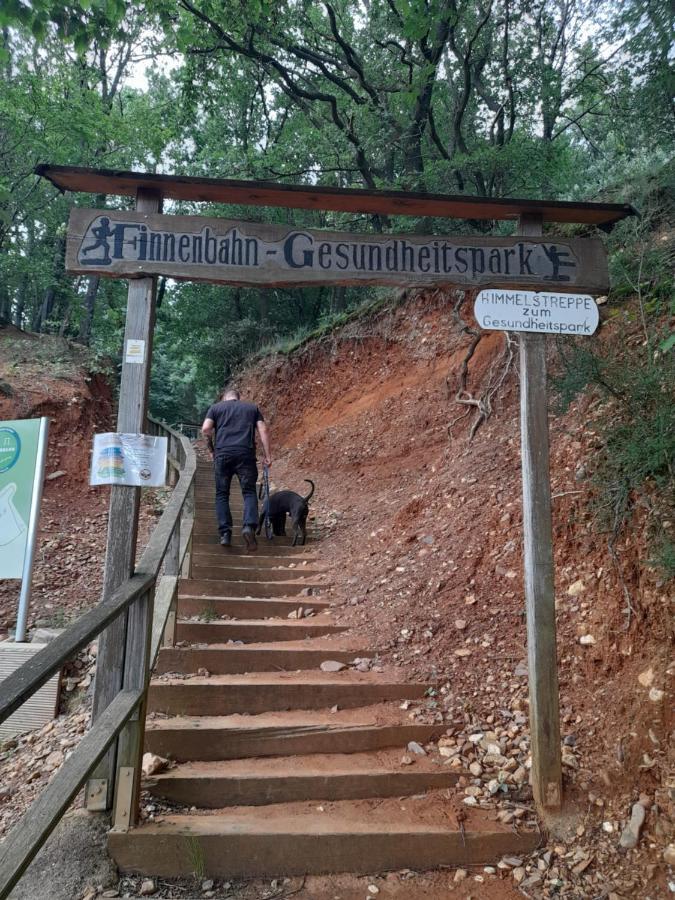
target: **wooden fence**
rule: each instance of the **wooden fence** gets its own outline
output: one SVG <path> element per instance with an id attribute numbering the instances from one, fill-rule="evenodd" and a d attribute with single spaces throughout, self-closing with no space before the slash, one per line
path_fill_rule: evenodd
<path id="1" fill-rule="evenodd" d="M 194 511 L 195 454 L 188 438 L 154 420 L 149 420 L 149 432 L 168 436 L 171 482 L 175 482 L 169 501 L 131 577 L 112 594 L 74 622 L 62 634 L 0 683 L 0 723 L 13 713 L 76 653 L 90 642 L 119 617 L 135 613 L 133 620 L 145 619 L 147 626 L 141 635 L 133 627 L 127 630 L 122 688 L 86 734 L 71 755 L 0 846 L 0 900 L 6 898 L 112 744 L 118 742 L 118 764 L 114 803 L 113 827 L 125 829 L 136 821 L 140 783 L 146 697 L 150 674 L 160 646 L 174 644 L 177 592 L 181 569 L 189 571 Z"/>

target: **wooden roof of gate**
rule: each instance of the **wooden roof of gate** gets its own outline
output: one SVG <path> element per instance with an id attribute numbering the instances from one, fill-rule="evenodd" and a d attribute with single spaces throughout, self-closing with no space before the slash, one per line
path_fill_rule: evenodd
<path id="1" fill-rule="evenodd" d="M 337 211 L 341 212 L 439 217 L 480 220 L 513 219 L 529 214 L 541 216 L 544 222 L 572 223 L 594 225 L 608 230 L 618 221 L 637 212 L 628 204 L 533 200 L 529 199 L 493 198 L 386 190 L 353 189 L 317 186 L 277 184 L 273 182 L 204 178 L 42 164 L 34 171 L 63 191 L 135 196 L 138 189 L 156 190 L 168 199 L 203 202 Z"/>

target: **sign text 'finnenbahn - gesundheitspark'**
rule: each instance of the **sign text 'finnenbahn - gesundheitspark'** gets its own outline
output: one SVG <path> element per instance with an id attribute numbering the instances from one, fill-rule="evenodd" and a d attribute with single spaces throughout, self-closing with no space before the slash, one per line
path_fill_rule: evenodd
<path id="1" fill-rule="evenodd" d="M 163 274 L 179 278 L 229 283 L 275 284 L 332 283 L 434 284 L 545 283 L 575 286 L 580 279 L 585 247 L 579 251 L 578 242 L 523 238 L 434 237 L 411 235 L 371 235 L 329 232 L 205 218 L 80 210 L 73 210 L 70 223 L 67 265 L 69 271 L 94 272 L 115 277 L 145 274 Z"/>
<path id="2" fill-rule="evenodd" d="M 477 295 L 474 306 L 474 314 L 480 327 L 489 330 L 520 331 L 568 335 L 592 335 L 599 324 L 599 312 L 595 300 L 590 295 L 523 291 L 517 291 L 492 289 L 482 291 Z"/>

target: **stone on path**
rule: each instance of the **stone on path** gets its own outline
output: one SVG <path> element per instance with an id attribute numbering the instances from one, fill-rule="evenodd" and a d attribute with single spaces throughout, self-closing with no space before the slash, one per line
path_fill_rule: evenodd
<path id="1" fill-rule="evenodd" d="M 142 760 L 142 768 L 143 774 L 147 777 L 157 774 L 165 770 L 168 766 L 168 760 L 151 753 L 144 753 Z"/>
<path id="2" fill-rule="evenodd" d="M 328 660 L 321 663 L 320 667 L 323 672 L 331 673 L 336 672 L 342 671 L 347 667 L 345 663 L 334 660 Z"/>
<path id="3" fill-rule="evenodd" d="M 426 752 L 422 746 L 418 743 L 414 741 L 408 742 L 407 749 L 408 751 L 417 755 L 426 756 Z"/>
<path id="4" fill-rule="evenodd" d="M 620 839 L 620 846 L 624 849 L 632 849 L 636 847 L 640 837 L 640 833 L 645 820 L 646 812 L 645 808 L 640 802 L 635 802 L 632 807 L 630 820 L 623 830 Z"/>

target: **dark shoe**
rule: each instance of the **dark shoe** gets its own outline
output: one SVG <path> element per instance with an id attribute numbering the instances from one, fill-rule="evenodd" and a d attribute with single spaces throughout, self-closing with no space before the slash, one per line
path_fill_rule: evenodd
<path id="1" fill-rule="evenodd" d="M 231 532 L 228 531 L 222 534 L 220 540 L 220 545 L 226 547 L 231 547 L 232 539 Z"/>
<path id="2" fill-rule="evenodd" d="M 242 530 L 242 535 L 246 544 L 247 548 L 249 552 L 254 552 L 257 548 L 257 542 L 254 528 L 251 526 L 245 526 Z"/>

